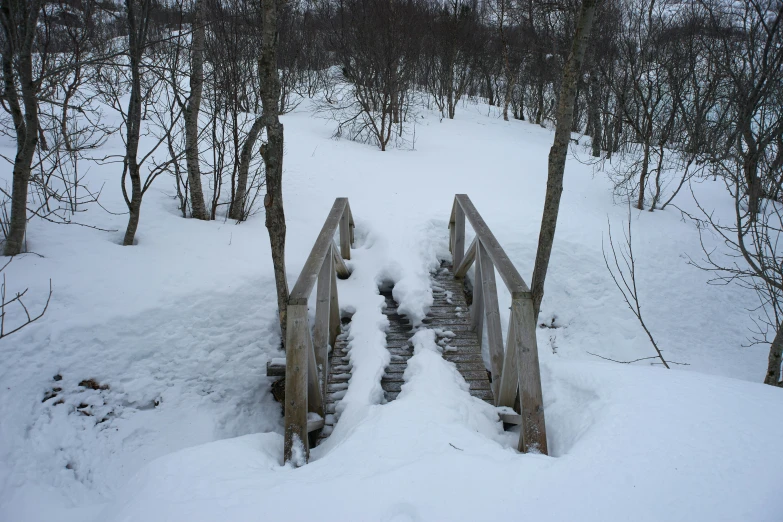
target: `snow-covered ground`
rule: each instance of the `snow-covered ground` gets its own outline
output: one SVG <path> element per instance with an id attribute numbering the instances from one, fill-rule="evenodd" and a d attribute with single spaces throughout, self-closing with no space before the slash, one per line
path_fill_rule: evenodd
<path id="1" fill-rule="evenodd" d="M 627 217 L 627 207 L 613 201 L 607 176 L 570 157 L 541 320 L 559 328 L 538 328 L 550 457 L 515 453 L 516 433 L 504 433 L 493 408 L 469 396 L 459 374 L 440 357 L 432 330 L 418 332 L 402 395 L 395 402 L 381 406 L 380 376 L 387 361 L 378 283 L 391 280 L 401 308 L 415 319 L 423 318 L 431 301 L 429 273 L 447 253 L 447 222 L 455 192 L 468 194 L 526 280 L 532 271 L 546 179 L 546 160 L 553 133 L 522 121 L 503 122 L 483 106 L 465 105 L 451 122 L 425 112 L 417 123 L 415 149 L 380 152 L 371 146 L 331 139 L 334 123 L 312 117 L 306 106 L 284 117 L 286 140 L 284 192 L 288 230 L 287 257 L 289 282 L 292 286 L 335 197 L 348 196 L 357 227 L 351 279 L 338 282 L 341 308 L 352 311 L 351 344 L 353 375 L 335 431 L 302 469 L 283 468 L 280 406 L 272 398 L 264 368 L 270 358 L 281 357 L 268 238 L 261 213 L 246 223 L 185 221 L 177 213 L 172 180 L 160 177 L 144 199 L 137 247 L 119 246 L 127 217 L 92 208 L 78 219 L 117 232 L 31 221 L 28 234 L 30 254 L 17 257 L 5 271 L 10 292 L 30 286 L 28 305 L 35 310 L 45 301 L 50 277 L 54 288 L 52 303 L 44 319 L 0 343 L 0 521 L 167 520 L 477 520 L 505 517 L 545 520 L 781 520 L 779 477 L 783 456 L 777 449 L 783 426 L 782 391 L 760 384 L 766 367 L 766 346 L 744 347 L 753 323 L 746 310 L 757 307 L 755 295 L 735 286 L 709 286 L 709 275 L 687 263 L 702 256 L 698 230 L 675 210 L 632 213 L 640 297 L 645 318 L 668 359 L 686 364 L 670 371 L 641 362 L 632 366 L 602 361 L 588 352 L 624 361 L 652 355 L 652 347 L 606 272 L 601 247 L 609 219 L 618 230 Z M 117 165 L 92 168 L 90 185 L 106 184 L 101 204 L 114 212 L 124 212 Z M 694 185 L 701 202 L 730 218 L 731 204 L 720 181 Z M 675 203 L 693 211 L 685 190 Z M 703 237 L 708 248 L 720 245 L 708 234 Z"/>

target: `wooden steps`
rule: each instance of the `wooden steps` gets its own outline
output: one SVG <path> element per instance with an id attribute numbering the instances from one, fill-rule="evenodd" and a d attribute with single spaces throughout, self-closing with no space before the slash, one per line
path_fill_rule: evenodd
<path id="1" fill-rule="evenodd" d="M 490 379 L 482 357 L 481 346 L 476 332 L 472 330 L 471 319 L 463 281 L 454 279 L 451 263 L 442 260 L 440 269 L 431 275 L 434 301 L 427 316 L 423 321 L 426 326 L 436 330 L 438 337 L 438 343 L 443 349 L 444 359 L 455 364 L 457 368 L 470 387 L 470 394 L 494 405 L 494 398 L 491 388 Z"/>
<path id="2" fill-rule="evenodd" d="M 343 318 L 341 326 L 341 331 L 330 354 L 329 365 L 329 373 L 327 385 L 327 393 L 324 405 L 325 416 L 323 428 L 318 437 L 319 443 L 331 434 L 341 414 L 337 410 L 337 406 L 345 394 L 350 381 L 352 368 L 349 357 L 348 334 L 350 330 L 350 319 Z"/>
<path id="3" fill-rule="evenodd" d="M 489 375 L 485 367 L 478 338 L 472 327 L 469 309 L 462 280 L 455 280 L 451 271 L 451 264 L 444 261 L 441 266 L 431 277 L 434 299 L 433 305 L 423 321 L 423 325 L 436 331 L 438 343 L 443 349 L 443 358 L 453 363 L 469 385 L 471 395 L 494 404 Z M 394 400 L 399 394 L 404 383 L 403 375 L 409 358 L 414 354 L 410 339 L 415 334 L 407 317 L 398 313 L 398 306 L 393 298 L 391 288 L 383 288 L 379 291 L 386 299 L 385 313 L 389 319 L 390 327 L 386 334 L 387 348 L 391 354 L 391 360 L 381 381 L 387 402 Z"/>
<path id="4" fill-rule="evenodd" d="M 381 383 L 386 402 L 393 401 L 399 394 L 404 383 L 403 374 L 407 366 L 407 362 L 413 354 L 413 350 L 410 340 L 413 334 L 410 322 L 407 317 L 398 313 L 398 304 L 394 301 L 391 287 L 382 287 L 379 291 L 386 301 L 383 313 L 388 317 L 390 325 L 386 334 L 387 348 L 391 354 L 391 361 L 385 370 Z"/>

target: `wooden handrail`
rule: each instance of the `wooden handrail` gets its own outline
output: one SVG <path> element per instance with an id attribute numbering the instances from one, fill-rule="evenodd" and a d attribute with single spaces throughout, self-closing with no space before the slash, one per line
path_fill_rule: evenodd
<path id="1" fill-rule="evenodd" d="M 335 233 L 340 228 L 340 253 L 343 259 L 350 259 L 350 247 L 353 242 L 353 220 L 347 198 L 337 198 L 323 226 L 296 282 L 290 294 L 289 305 L 306 304 L 315 284 L 320 269 L 331 247 Z"/>
<path id="2" fill-rule="evenodd" d="M 343 259 L 350 259 L 350 249 L 353 242 L 353 220 L 347 198 L 337 198 L 310 253 L 289 297 L 287 313 L 285 378 L 286 382 L 284 411 L 285 419 L 284 462 L 292 461 L 298 447 L 302 448 L 305 463 L 309 456 L 310 432 L 323 427 L 325 414 L 324 407 L 329 371 L 329 348 L 334 344 L 340 328 L 340 316 L 336 280 L 337 273 L 342 279 L 350 275 Z M 315 325 L 311 332 L 307 302 L 317 282 Z M 334 244 L 334 237 L 339 227 L 340 233 L 340 248 Z M 317 414 L 321 421 L 307 420 L 310 413 Z"/>
<path id="3" fill-rule="evenodd" d="M 464 278 L 471 266 L 475 265 L 473 300 L 471 312 L 472 326 L 477 333 L 479 343 L 482 344 L 485 319 L 487 328 L 493 393 L 496 406 L 515 407 L 516 399 L 519 392 L 519 421 L 522 426 L 518 448 L 521 452 L 536 451 L 544 454 L 548 453 L 538 354 L 533 300 L 529 288 L 467 195 L 456 194 L 449 223 L 450 235 L 450 250 L 453 256 L 454 278 Z M 504 351 L 495 276 L 496 268 L 512 297 L 506 340 L 506 346 Z M 464 247 L 466 218 L 474 230 L 476 235 L 466 253 Z"/>
<path id="4" fill-rule="evenodd" d="M 457 267 L 465 255 L 460 246 L 460 240 L 464 249 L 464 219 L 467 218 L 479 239 L 486 249 L 489 257 L 512 295 L 530 293 L 529 288 L 491 231 L 466 194 L 456 194 L 449 226 L 455 236 L 453 247 L 455 259 L 454 266 Z M 462 221 L 460 226 L 460 214 Z"/>

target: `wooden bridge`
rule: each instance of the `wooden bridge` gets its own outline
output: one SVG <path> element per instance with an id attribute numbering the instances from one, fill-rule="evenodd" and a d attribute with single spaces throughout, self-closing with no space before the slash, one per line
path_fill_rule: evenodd
<path id="1" fill-rule="evenodd" d="M 455 196 L 449 224 L 452 264 L 445 260 L 432 277 L 434 302 L 422 327 L 433 327 L 439 333 L 444 359 L 454 364 L 469 385 L 471 394 L 496 406 L 513 408 L 516 414 L 498 413 L 505 425 L 521 425 L 518 451 L 548 453 L 532 296 L 526 284 L 467 195 L 459 194 Z M 296 447 L 301 443 L 307 460 L 310 446 L 328 437 L 339 418 L 338 404 L 348 388 L 351 372 L 347 333 L 351 324 L 341 325 L 336 279 L 351 276 L 343 260 L 350 259 L 354 224 L 347 198 L 337 198 L 289 297 L 285 365 L 268 364 L 267 375 L 285 377 L 285 429 L 284 462 L 291 461 Z M 386 401 L 394 400 L 400 392 L 407 360 L 413 355 L 410 339 L 414 333 L 407 318 L 399 313 L 389 288 L 383 289 L 390 326 L 387 335 L 387 347 L 391 353 L 391 360 L 381 381 Z M 505 346 L 502 335 L 495 270 L 512 296 Z M 308 299 L 315 288 L 316 294 L 315 322 L 311 329 L 308 317 Z M 481 352 L 482 338 L 486 327 L 490 368 L 485 365 Z M 466 221 L 474 229 L 475 237 L 466 251 L 465 246 Z M 466 292 L 465 278 L 473 265 L 473 289 Z M 333 242 L 339 228 L 339 246 Z"/>

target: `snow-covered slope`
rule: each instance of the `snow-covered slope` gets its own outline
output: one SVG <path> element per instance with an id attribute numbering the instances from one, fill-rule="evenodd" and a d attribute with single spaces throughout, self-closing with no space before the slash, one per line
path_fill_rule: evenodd
<path id="1" fill-rule="evenodd" d="M 268 237 L 260 214 L 243 224 L 186 220 L 177 215 L 171 179 L 159 178 L 144 200 L 137 247 L 118 246 L 126 219 L 93 208 L 79 219 L 117 232 L 31 221 L 28 247 L 40 255 L 21 255 L 6 270 L 10 291 L 28 286 L 33 309 L 45 300 L 50 276 L 55 289 L 52 304 L 44 319 L 0 344 L 0 520 L 255 520 L 259 518 L 369 520 L 471 520 L 502 516 L 548 520 L 780 520 L 775 472 L 783 467 L 783 456 L 775 452 L 783 424 L 782 391 L 759 385 L 766 365 L 766 347 L 744 348 L 756 297 L 740 288 L 707 286 L 708 275 L 687 264 L 689 257 L 700 258 L 699 233 L 676 209 L 632 214 L 642 305 L 649 325 L 669 359 L 687 364 L 670 371 L 641 363 L 634 367 L 601 361 L 587 352 L 625 361 L 651 355 L 651 346 L 607 274 L 600 247 L 608 219 L 616 226 L 627 218 L 627 207 L 614 203 L 606 176 L 569 157 L 560 218 L 540 320 L 560 326 L 538 330 L 551 457 L 515 454 L 513 433 L 503 433 L 491 407 L 469 397 L 457 373 L 439 357 L 429 331 L 419 334 L 403 394 L 393 403 L 381 406 L 380 376 L 387 361 L 377 283 L 391 279 L 401 308 L 415 318 L 423 317 L 431 300 L 428 273 L 447 252 L 447 222 L 454 193 L 467 193 L 526 279 L 532 270 L 546 179 L 546 159 L 552 133 L 524 122 L 487 117 L 487 106 L 466 105 L 452 122 L 426 114 L 417 123 L 415 149 L 381 152 L 369 146 L 330 139 L 333 123 L 312 117 L 304 106 L 286 117 L 285 200 L 288 229 L 287 262 L 292 285 L 336 196 L 348 196 L 357 225 L 352 278 L 339 282 L 341 307 L 353 310 L 351 341 L 354 374 L 337 428 L 304 469 L 281 468 L 281 408 L 272 400 L 264 364 L 279 353 Z M 123 211 L 118 166 L 103 166 L 90 172 L 91 186 L 106 182 L 102 204 L 113 211 Z M 719 213 L 731 211 L 720 182 L 706 181 L 693 189 Z M 97 390 L 78 385 L 94 378 Z M 689 194 L 676 202 L 687 211 Z M 56 387 L 57 397 L 41 401 Z M 706 246 L 719 246 L 706 234 Z"/>

